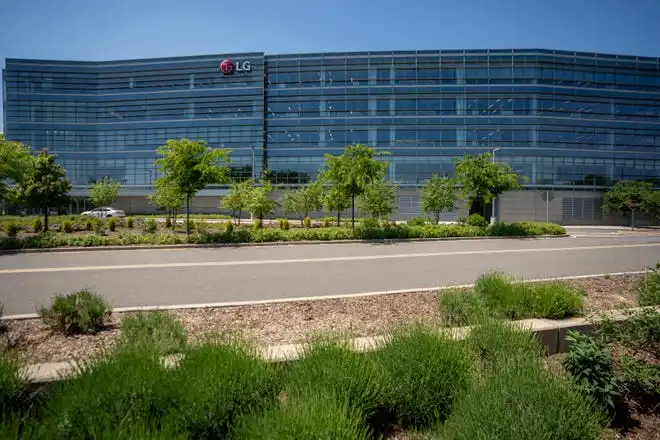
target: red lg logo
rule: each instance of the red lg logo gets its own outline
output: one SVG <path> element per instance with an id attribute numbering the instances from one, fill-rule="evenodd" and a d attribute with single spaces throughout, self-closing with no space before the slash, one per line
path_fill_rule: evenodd
<path id="1" fill-rule="evenodd" d="M 232 74 L 234 71 L 235 67 L 233 62 L 229 59 L 226 59 L 220 63 L 220 69 L 223 74 L 228 75 Z"/>

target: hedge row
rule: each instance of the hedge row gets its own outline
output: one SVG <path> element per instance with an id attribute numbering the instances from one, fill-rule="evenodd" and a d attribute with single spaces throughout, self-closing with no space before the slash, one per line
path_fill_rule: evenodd
<path id="1" fill-rule="evenodd" d="M 499 223 L 487 228 L 462 225 L 427 225 L 423 226 L 387 225 L 380 227 L 351 229 L 332 227 L 283 230 L 272 228 L 256 229 L 238 228 L 222 231 L 199 231 L 188 237 L 166 233 L 160 234 L 150 234 L 134 232 L 123 233 L 115 236 L 93 235 L 78 235 L 55 233 L 47 233 L 39 235 L 0 239 L 0 249 L 47 248 L 72 246 L 77 247 L 148 244 L 181 244 L 252 243 L 285 241 L 325 241 L 359 239 L 363 240 L 380 239 L 404 239 L 501 236 L 563 235 L 565 231 L 563 227 L 554 224 L 523 222 L 516 222 L 508 224 Z"/>

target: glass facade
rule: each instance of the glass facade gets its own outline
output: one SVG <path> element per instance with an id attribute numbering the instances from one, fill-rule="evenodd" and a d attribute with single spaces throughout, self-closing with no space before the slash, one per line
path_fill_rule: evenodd
<path id="1" fill-rule="evenodd" d="M 211 146 L 231 148 L 235 176 L 250 177 L 254 152 L 257 176 L 266 167 L 277 184 L 302 184 L 314 179 L 325 153 L 340 153 L 347 144 L 361 142 L 391 152 L 389 178 L 402 186 L 418 186 L 434 173 L 453 173 L 453 157 L 496 150 L 496 160 L 510 164 L 517 173 L 527 176 L 529 186 L 604 187 L 619 179 L 647 180 L 660 185 L 660 59 L 544 50 L 474 50 L 456 51 L 371 52 L 274 55 L 256 53 L 109 62 L 69 62 L 8 59 L 4 72 L 6 137 L 57 153 L 74 184 L 80 186 L 106 175 L 115 178 L 128 187 L 147 187 L 157 175 L 153 165 L 156 148 L 170 138 L 206 139 Z M 218 66 L 227 57 L 239 64 L 249 60 L 252 69 L 225 76 Z"/>

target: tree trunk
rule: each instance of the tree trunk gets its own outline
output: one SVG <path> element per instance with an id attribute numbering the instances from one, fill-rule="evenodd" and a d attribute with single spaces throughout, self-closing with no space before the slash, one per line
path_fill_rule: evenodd
<path id="1" fill-rule="evenodd" d="M 438 224 L 439 222 L 440 212 L 436 212 L 435 215 L 435 224 Z"/>
<path id="2" fill-rule="evenodd" d="M 175 211 L 174 209 L 172 216 L 173 220 L 172 225 L 172 231 L 176 231 L 177 213 L 176 209 Z"/>
<path id="3" fill-rule="evenodd" d="M 337 227 L 341 227 L 341 222 L 340 224 L 341 218 L 341 212 L 338 208 L 337 213 Z"/>
<path id="4" fill-rule="evenodd" d="M 263 228 L 263 217 L 264 219 L 263 213 L 260 213 L 259 216 L 259 229 Z"/>
<path id="5" fill-rule="evenodd" d="M 45 206 L 41 209 L 43 209 L 44 219 L 44 226 L 43 231 L 46 232 L 48 231 L 48 219 L 49 217 L 48 206 Z"/>
<path id="6" fill-rule="evenodd" d="M 190 231 L 189 215 L 190 213 L 190 197 L 187 197 L 186 200 L 186 235 L 189 235 Z"/>
<path id="7" fill-rule="evenodd" d="M 242 211 L 239 210 L 238 212 L 238 216 L 236 220 L 237 220 L 237 225 L 240 225 L 241 223 L 241 221 Z"/>
<path id="8" fill-rule="evenodd" d="M 354 231 L 355 227 L 355 197 L 353 194 L 351 197 L 351 216 L 352 228 Z"/>

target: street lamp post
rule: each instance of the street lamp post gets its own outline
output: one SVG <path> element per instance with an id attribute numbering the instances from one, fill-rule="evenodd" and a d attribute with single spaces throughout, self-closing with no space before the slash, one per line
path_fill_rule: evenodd
<path id="1" fill-rule="evenodd" d="M 491 202 L 492 207 L 490 223 L 493 224 L 496 222 L 496 208 L 495 210 L 496 197 L 494 197 Z M 501 149 L 497 147 L 492 150 L 492 163 L 495 164 L 495 153 Z"/>

